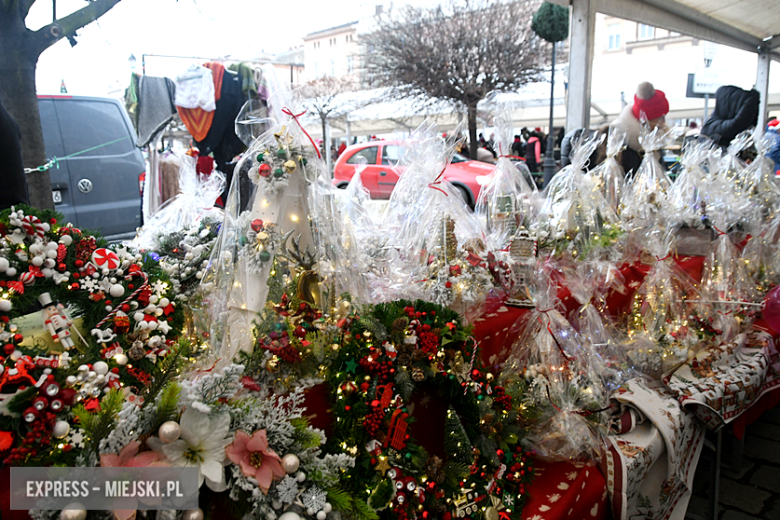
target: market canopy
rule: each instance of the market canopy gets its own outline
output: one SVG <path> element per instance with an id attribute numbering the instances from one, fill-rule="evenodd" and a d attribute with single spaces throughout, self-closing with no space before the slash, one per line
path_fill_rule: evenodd
<path id="1" fill-rule="evenodd" d="M 780 60 L 780 38 L 776 32 L 780 26 L 780 11 L 775 0 L 550 0 L 554 3 L 572 7 L 570 49 L 569 97 L 567 101 L 567 128 L 590 126 L 590 87 L 594 40 L 595 13 L 598 12 L 662 28 L 759 54 L 756 87 L 761 95 L 761 106 L 758 128 L 762 129 L 766 123 L 768 100 L 769 60 Z"/>

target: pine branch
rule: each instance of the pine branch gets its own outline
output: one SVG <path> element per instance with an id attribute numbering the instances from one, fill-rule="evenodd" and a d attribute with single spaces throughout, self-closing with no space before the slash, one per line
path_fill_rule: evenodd
<path id="1" fill-rule="evenodd" d="M 144 391 L 144 406 L 154 401 L 158 394 L 166 385 L 177 377 L 179 370 L 190 353 L 192 347 L 187 340 L 181 339 L 178 343 L 169 350 L 168 354 L 161 359 L 156 366 L 154 371 L 151 375 L 152 377 L 151 381 Z"/>
<path id="2" fill-rule="evenodd" d="M 117 416 L 121 409 L 124 402 L 124 396 L 122 392 L 114 389 L 107 393 L 100 402 L 100 409 L 94 413 L 87 411 L 82 404 L 74 408 L 73 412 L 80 424 L 89 439 L 86 451 L 90 451 L 97 455 L 99 454 L 99 443 L 101 439 L 107 437 L 116 424 Z"/>

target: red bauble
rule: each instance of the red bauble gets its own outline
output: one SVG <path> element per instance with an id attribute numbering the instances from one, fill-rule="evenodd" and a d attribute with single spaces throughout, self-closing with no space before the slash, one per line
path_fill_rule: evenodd
<path id="1" fill-rule="evenodd" d="M 4 345 L 3 349 L 6 355 L 9 355 L 13 353 L 15 349 L 15 347 L 14 345 L 9 343 L 9 344 Z"/>
<path id="2" fill-rule="evenodd" d="M 63 272 L 65 271 L 67 267 L 65 263 L 59 263 L 57 267 L 57 270 L 61 272 Z"/>

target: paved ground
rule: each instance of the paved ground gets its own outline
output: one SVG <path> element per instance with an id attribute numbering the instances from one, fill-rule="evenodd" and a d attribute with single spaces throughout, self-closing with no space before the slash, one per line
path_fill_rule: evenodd
<path id="1" fill-rule="evenodd" d="M 721 476 L 718 520 L 780 520 L 780 406 L 764 413 L 760 419 L 748 427 L 744 445 L 742 466 L 737 472 L 724 466 Z M 694 481 L 694 494 L 688 507 L 688 515 L 706 518 L 710 459 L 712 452 L 705 448 Z M 723 458 L 725 463 L 729 462 L 732 437 L 728 426 L 724 429 L 723 440 Z"/>

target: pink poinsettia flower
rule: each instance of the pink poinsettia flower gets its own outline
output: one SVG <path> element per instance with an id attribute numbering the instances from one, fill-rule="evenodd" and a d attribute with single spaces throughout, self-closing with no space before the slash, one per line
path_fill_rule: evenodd
<path id="1" fill-rule="evenodd" d="M 239 465 L 244 475 L 255 479 L 263 493 L 267 494 L 274 477 L 281 478 L 286 474 L 281 464 L 281 458 L 272 450 L 268 446 L 266 430 L 262 429 L 253 433 L 251 437 L 243 431 L 237 431 L 233 443 L 225 449 L 226 455 L 234 464 Z"/>
<path id="2" fill-rule="evenodd" d="M 122 449 L 119 455 L 111 454 L 104 454 L 100 456 L 100 467 L 170 467 L 162 454 L 152 451 L 146 451 L 139 454 L 140 443 L 136 441 L 132 441 L 126 447 Z"/>
<path id="3" fill-rule="evenodd" d="M 103 454 L 100 458 L 100 467 L 129 468 L 162 467 L 168 467 L 170 466 L 162 454 L 152 451 L 147 451 L 139 453 L 140 443 L 136 441 L 132 441 L 122 449 L 119 455 L 113 454 Z M 123 509 L 114 509 L 114 518 L 117 520 L 133 520 L 136 516 L 136 511 L 137 503 L 135 499 L 127 499 L 117 501 Z"/>

